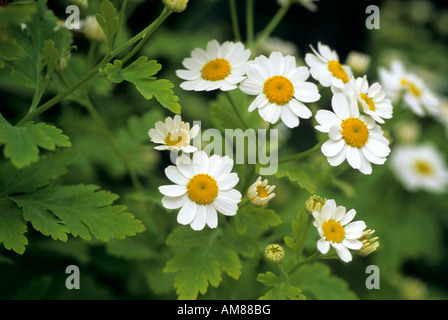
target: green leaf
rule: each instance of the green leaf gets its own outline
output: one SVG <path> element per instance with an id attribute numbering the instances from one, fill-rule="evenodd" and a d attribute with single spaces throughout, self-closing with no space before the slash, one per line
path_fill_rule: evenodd
<path id="1" fill-rule="evenodd" d="M 99 187 L 92 185 L 85 185 L 81 184 L 73 186 L 49 186 L 28 194 L 11 197 L 23 211 L 25 219 L 31 222 L 34 228 L 46 235 L 50 235 L 54 239 L 65 241 L 67 233 L 89 240 L 93 237 L 106 242 L 111 238 L 123 239 L 127 236 L 132 236 L 145 230 L 143 224 L 130 213 L 125 212 L 126 207 L 121 205 L 111 205 L 119 197 L 112 193 L 104 191 L 98 191 Z"/>
<path id="2" fill-rule="evenodd" d="M 248 223 L 253 225 L 262 230 L 266 230 L 270 227 L 274 227 L 282 223 L 282 219 L 274 210 L 261 207 L 256 207 L 252 205 L 247 205 L 241 209 L 235 217 L 235 221 L 236 227 L 239 233 L 242 234 L 246 232 Z"/>
<path id="3" fill-rule="evenodd" d="M 259 299 L 262 300 L 306 300 L 306 297 L 302 294 L 302 290 L 298 288 L 288 284 L 281 280 L 278 276 L 271 272 L 266 272 L 258 275 L 257 280 L 258 281 L 269 287 L 274 287 Z"/>
<path id="4" fill-rule="evenodd" d="M 137 89 L 145 98 L 149 100 L 154 96 L 161 105 L 174 113 L 179 114 L 181 111 L 181 105 L 178 103 L 179 99 L 174 93 L 171 89 L 175 86 L 169 81 L 165 79 L 158 80 L 146 79 L 135 83 Z"/>
<path id="5" fill-rule="evenodd" d="M 121 60 L 114 60 L 114 64 L 107 64 L 104 70 L 109 80 L 115 83 L 119 83 L 126 80 L 127 81 L 135 83 L 145 78 L 151 77 L 161 70 L 162 66 L 155 60 L 148 61 L 148 58 L 144 56 L 141 56 L 127 67 L 123 69 Z"/>
<path id="6" fill-rule="evenodd" d="M 61 55 L 71 50 L 72 34 L 67 28 L 60 27 L 57 22 L 57 18 L 52 11 L 47 9 L 46 5 L 46 1 L 41 0 L 35 2 L 33 6 L 35 12 L 30 19 L 26 23 L 26 27 L 16 26 L 12 26 L 7 29 L 9 33 L 23 50 L 23 53 L 17 59 L 4 63 L 11 69 L 11 74 L 15 80 L 29 88 L 35 88 L 40 85 L 42 78 L 42 72 L 45 66 L 47 60 L 43 56 L 45 42 L 50 39 L 54 42 L 54 49 L 58 51 Z"/>
<path id="7" fill-rule="evenodd" d="M 291 222 L 293 234 L 294 234 L 294 239 L 286 235 L 284 239 L 286 245 L 291 249 L 295 250 L 298 258 L 301 256 L 305 243 L 308 237 L 309 231 L 309 227 L 312 220 L 310 215 L 305 212 L 307 211 L 303 210 L 299 210 L 297 217 Z"/>
<path id="8" fill-rule="evenodd" d="M 154 60 L 148 61 L 147 57 L 144 56 L 140 57 L 127 67 L 123 69 L 122 62 L 119 60 L 115 60 L 113 64 L 109 63 L 105 66 L 104 71 L 106 73 L 109 80 L 115 83 L 119 83 L 123 81 L 132 82 L 145 99 L 149 100 L 155 97 L 160 104 L 164 107 L 175 113 L 180 113 L 181 107 L 179 103 L 178 104 L 179 99 L 171 89 L 175 86 L 170 81 L 163 79 L 159 80 L 152 76 L 156 74 L 161 69 L 161 65 Z"/>
<path id="9" fill-rule="evenodd" d="M 28 244 L 28 240 L 24 235 L 27 231 L 27 227 L 25 222 L 23 219 L 21 211 L 12 201 L 6 198 L 0 198 L 0 243 L 4 242 L 3 243 L 4 247 L 9 250 L 12 250 L 20 254 L 23 254 L 25 250 L 25 246 Z"/>
<path id="10" fill-rule="evenodd" d="M 22 4 L 15 2 L 14 5 L 3 7 L 0 11 L 0 27 L 5 27 L 9 25 L 18 25 L 26 22 L 32 19 L 33 14 L 36 12 L 36 8 L 34 5 L 26 4 Z"/>
<path id="11" fill-rule="evenodd" d="M 66 150 L 42 156 L 39 158 L 38 162 L 32 164 L 22 169 L 18 169 L 12 165 L 9 161 L 3 160 L 0 163 L 0 196 L 11 195 L 17 193 L 26 193 L 34 191 L 39 188 L 48 185 L 52 179 L 53 180 L 65 174 L 67 171 L 66 167 L 75 161 L 75 153 L 70 150 L 72 149 L 66 149 Z"/>
<path id="12" fill-rule="evenodd" d="M 70 147 L 71 145 L 68 137 L 63 134 L 61 130 L 53 126 L 42 123 L 34 124 L 32 121 L 27 123 L 22 126 L 17 127 L 10 125 L 0 114 L 0 144 L 5 144 L 4 151 L 5 158 L 9 158 L 16 168 L 23 168 L 39 160 L 39 147 L 47 150 L 54 151 L 56 147 Z"/>
<path id="13" fill-rule="evenodd" d="M 58 64 L 59 56 L 58 50 L 55 48 L 55 44 L 53 40 L 50 39 L 45 41 L 44 46 L 42 53 L 42 55 L 47 65 L 47 77 L 52 74 L 54 70 Z"/>
<path id="14" fill-rule="evenodd" d="M 114 43 L 115 37 L 119 29 L 119 22 L 116 9 L 112 3 L 108 0 L 103 0 L 101 4 L 100 9 L 102 14 L 96 14 L 96 18 L 104 33 L 106 37 L 110 50 Z"/>
<path id="15" fill-rule="evenodd" d="M 285 177 L 289 178 L 290 181 L 295 182 L 302 188 L 306 190 L 311 194 L 315 194 L 317 189 L 315 185 L 313 184 L 312 180 L 303 170 L 293 169 L 285 169 L 279 168 L 276 173 L 276 177 L 280 178 Z"/>
<path id="16" fill-rule="evenodd" d="M 168 261 L 163 272 L 177 273 L 174 284 L 179 300 L 188 299 L 186 300 L 196 299 L 199 293 L 204 294 L 207 292 L 209 284 L 217 288 L 222 280 L 222 273 L 224 272 L 234 279 L 238 279 L 241 274 L 241 263 L 237 253 L 232 249 L 226 241 L 218 238 L 218 232 L 212 231 L 205 231 L 197 232 L 192 230 L 187 227 L 178 227 L 168 236 L 167 245 L 171 246 L 186 247 L 187 249 L 177 253 L 172 259 Z"/>
<path id="17" fill-rule="evenodd" d="M 346 281 L 338 277 L 331 274 L 331 269 L 326 265 L 319 262 L 305 265 L 300 268 L 296 273 L 291 276 L 292 280 L 299 285 L 307 296 L 307 297 L 311 296 L 320 300 L 352 300 L 358 298 L 356 294 L 350 289 Z"/>

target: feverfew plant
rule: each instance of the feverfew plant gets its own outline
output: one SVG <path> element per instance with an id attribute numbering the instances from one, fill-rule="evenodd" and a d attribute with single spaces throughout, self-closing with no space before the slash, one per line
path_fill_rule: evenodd
<path id="1" fill-rule="evenodd" d="M 446 217 L 438 217 L 440 207 L 447 208 L 448 179 L 444 107 L 428 81 L 416 74 L 411 63 L 382 61 L 379 54 L 359 54 L 359 48 L 348 48 L 353 57 L 343 59 L 347 44 L 316 33 L 312 43 L 300 44 L 281 32 L 302 21 L 290 15 L 299 13 L 319 20 L 324 1 L 304 0 L 269 1 L 276 11 L 270 19 L 256 14 L 262 5 L 253 0 L 208 1 L 166 0 L 143 2 L 122 0 L 80 1 L 81 28 L 73 31 L 62 22 L 63 14 L 50 0 L 14 1 L 0 9 L 0 83 L 4 84 L 0 113 L 0 268 L 4 268 L 0 282 L 10 289 L 19 278 L 16 294 L 0 293 L 0 298 L 35 297 L 33 288 L 44 288 L 35 292 L 48 299 L 80 298 L 181 299 L 276 299 L 283 300 L 372 298 L 366 293 L 364 264 L 398 272 L 408 259 L 441 252 L 440 237 Z M 67 263 L 78 265 L 89 291 L 60 293 L 60 275 L 48 275 L 47 270 L 65 270 Z M 435 126 L 416 134 L 402 129 L 415 121 L 421 129 L 428 122 Z M 191 22 L 204 14 L 207 5 L 214 24 L 210 25 L 206 18 Z M 389 289 L 398 284 L 383 276 Z M 212 10 L 229 6 L 227 12 Z M 379 66 L 376 74 L 369 66 Z M 110 282 L 121 290 L 110 289 Z"/>

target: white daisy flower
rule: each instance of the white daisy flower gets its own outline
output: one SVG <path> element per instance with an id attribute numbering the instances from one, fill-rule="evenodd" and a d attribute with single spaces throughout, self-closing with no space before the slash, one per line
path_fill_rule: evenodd
<path id="1" fill-rule="evenodd" d="M 162 145 L 154 147 L 157 150 L 173 150 L 177 151 L 181 150 L 188 153 L 194 152 L 198 149 L 190 144 L 190 140 L 198 134 L 200 130 L 199 125 L 194 125 L 190 130 L 190 124 L 182 121 L 180 115 L 175 115 L 174 118 L 166 117 L 165 122 L 159 121 L 155 123 L 155 129 L 153 128 L 149 130 L 148 134 L 153 142 Z"/>
<path id="2" fill-rule="evenodd" d="M 322 207 L 321 211 L 314 211 L 312 214 L 315 220 L 312 224 L 316 227 L 321 238 L 318 240 L 317 245 L 318 250 L 323 254 L 327 254 L 331 246 L 336 249 L 336 251 L 340 259 L 345 262 L 349 262 L 352 260 L 352 256 L 349 250 L 360 250 L 364 244 L 358 239 L 363 236 L 363 232 L 366 227 L 365 221 L 352 221 L 356 214 L 356 210 L 352 209 L 347 212 L 345 207 L 336 205 L 336 202 L 332 199 L 328 199 Z"/>
<path id="3" fill-rule="evenodd" d="M 184 59 L 182 63 L 186 70 L 177 70 L 176 75 L 180 78 L 187 81 L 181 83 L 179 86 L 185 90 L 203 91 L 207 91 L 219 89 L 225 91 L 236 89 L 238 83 L 242 81 L 245 77 L 248 60 L 251 54 L 250 49 L 245 49 L 243 44 L 240 42 L 235 43 L 227 41 L 220 45 L 215 39 L 207 43 L 206 50 L 198 48 L 194 49 L 191 53 L 191 57 Z"/>
<path id="4" fill-rule="evenodd" d="M 299 118 L 309 119 L 313 113 L 302 103 L 314 102 L 320 99 L 320 95 L 317 86 L 310 82 L 305 82 L 309 77 L 309 71 L 307 67 L 296 67 L 296 59 L 292 56 L 284 56 L 279 52 L 272 52 L 268 58 L 262 55 L 256 58 L 248 66 L 247 77 L 240 85 L 240 90 L 249 95 L 256 95 L 256 97 L 249 107 L 248 111 L 251 112 L 258 108 L 258 111 L 262 119 L 274 125 L 280 118 L 287 127 L 292 128 L 299 126 Z"/>
<path id="5" fill-rule="evenodd" d="M 168 185 L 160 186 L 159 190 L 164 196 L 162 199 L 163 206 L 168 209 L 180 209 L 176 220 L 183 225 L 190 225 L 193 230 L 201 230 L 207 225 L 211 228 L 216 228 L 218 224 L 218 212 L 228 216 L 232 216 L 236 214 L 238 209 L 238 204 L 241 200 L 242 194 L 234 188 L 239 181 L 238 175 L 231 172 L 233 165 L 233 160 L 227 156 L 222 157 L 217 155 L 208 156 L 204 151 L 198 151 L 193 154 L 192 159 L 184 154 L 176 159 L 176 165 L 170 165 L 165 170 L 166 175 L 175 185 Z"/>
<path id="6" fill-rule="evenodd" d="M 427 88 L 423 80 L 415 74 L 407 71 L 399 60 L 394 60 L 391 64 L 390 70 L 386 70 L 385 68 L 379 68 L 379 74 L 380 80 L 387 95 L 394 101 L 398 100 L 401 95 L 405 104 L 418 116 L 424 116 L 426 113 L 433 114 L 437 113 L 438 107 L 440 103 L 436 95 Z"/>
<path id="7" fill-rule="evenodd" d="M 358 101 L 364 113 L 369 115 L 376 121 L 380 123 L 384 123 L 384 119 L 388 119 L 392 118 L 393 108 L 390 99 L 386 99 L 386 95 L 382 89 L 381 85 L 377 82 L 373 83 L 370 87 L 366 76 L 362 77 L 359 77 L 350 81 L 346 88 L 349 90 L 353 90 L 353 94 L 355 94 Z"/>
<path id="8" fill-rule="evenodd" d="M 316 128 L 319 131 L 329 133 L 329 140 L 322 145 L 321 150 L 326 157 L 331 166 L 338 166 L 346 159 L 350 166 L 358 170 L 364 174 L 371 174 L 372 170 L 371 163 L 378 164 L 384 164 L 390 152 L 389 146 L 389 141 L 384 137 L 381 129 L 370 116 L 364 115 L 360 116 L 357 100 L 351 99 L 345 95 L 340 93 L 333 95 L 332 102 L 332 107 L 334 112 L 326 110 L 319 110 L 316 115 L 316 119 L 319 124 Z"/>
<path id="9" fill-rule="evenodd" d="M 447 191 L 448 183 L 448 170 L 444 159 L 441 153 L 431 144 L 424 144 L 420 145 L 414 145 L 396 146 L 391 155 L 391 166 L 397 178 L 408 191 L 415 192 L 420 190 L 438 193 Z"/>
<path id="10" fill-rule="evenodd" d="M 272 186 L 268 185 L 268 180 L 266 179 L 262 181 L 260 176 L 249 188 L 247 192 L 247 196 L 251 203 L 258 207 L 260 207 L 268 203 L 271 199 L 275 197 L 275 193 L 273 193 L 276 186 L 274 185 Z"/>
<path id="11" fill-rule="evenodd" d="M 352 74 L 350 67 L 340 63 L 338 54 L 335 50 L 331 50 L 329 46 L 325 45 L 318 41 L 318 52 L 311 46 L 310 46 L 314 53 L 307 53 L 305 56 L 305 61 L 310 68 L 311 75 L 315 80 L 319 81 L 322 86 L 327 87 L 331 87 L 339 89 L 343 89 L 346 83 L 348 83 Z"/>

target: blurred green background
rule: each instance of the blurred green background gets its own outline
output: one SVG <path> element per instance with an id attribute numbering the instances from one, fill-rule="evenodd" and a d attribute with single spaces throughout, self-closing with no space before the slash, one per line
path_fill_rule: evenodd
<path id="1" fill-rule="evenodd" d="M 304 169 L 315 170 L 317 193 L 358 212 L 357 218 L 366 221 L 368 228 L 375 229 L 380 242 L 379 250 L 366 258 L 357 257 L 348 266 L 337 260 L 325 261 L 333 273 L 345 280 L 360 299 L 446 299 L 448 295 L 448 278 L 445 273 L 448 268 L 448 196 L 423 192 L 411 193 L 405 190 L 394 177 L 388 164 L 374 167 L 372 176 L 365 176 L 346 167 L 339 167 L 337 179 L 329 183 L 323 179 L 331 169 L 323 155 L 310 158 L 310 165 L 302 164 Z M 371 82 L 379 80 L 377 71 L 380 66 L 388 67 L 391 59 L 397 57 L 420 72 L 431 89 L 441 96 L 448 96 L 448 4 L 444 1 L 402 0 L 368 1 L 360 0 L 346 1 L 323 0 L 316 2 L 319 11 L 312 12 L 299 5 L 294 5 L 272 35 L 289 42 L 296 48 L 299 61 L 319 40 L 338 52 L 343 61 L 352 50 L 367 54 L 372 58 L 367 74 Z M 174 275 L 161 272 L 169 253 L 162 250 L 164 240 L 150 225 L 147 231 L 123 244 L 113 240 L 109 245 L 72 238 L 66 243 L 54 241 L 29 228 L 27 235 L 30 243 L 22 256 L 0 248 L 0 299 L 176 299 L 172 285 Z M 163 67 L 159 76 L 173 81 L 175 93 L 180 99 L 184 121 L 201 120 L 203 128 L 214 127 L 208 106 L 217 93 L 194 93 L 182 91 L 174 72 L 195 47 L 204 47 L 212 38 L 219 41 L 234 40 L 227 0 L 191 0 L 185 12 L 171 16 L 141 50 L 140 54 L 159 61 Z M 120 201 L 148 226 L 153 222 L 146 216 L 146 209 L 158 213 L 166 224 L 168 231 L 176 226 L 173 215 L 169 215 L 154 202 L 145 207 L 133 197 L 132 186 L 123 166 L 102 137 L 84 109 L 75 102 L 67 100 L 42 116 L 42 120 L 56 124 L 70 137 L 79 158 L 60 179 L 62 183 L 93 183 L 120 195 Z M 144 100 L 131 85 L 115 86 L 102 77 L 91 80 L 90 89 L 92 99 L 122 147 L 134 155 L 133 165 L 147 188 L 150 197 L 160 198 L 156 187 L 167 182 L 162 171 L 170 161 L 166 155 L 154 151 L 153 146 L 145 135 L 150 125 L 170 114 L 154 101 Z M 287 181 L 269 176 L 270 184 L 277 184 L 278 195 L 269 206 L 281 212 L 284 223 L 265 239 L 260 248 L 270 240 L 279 241 L 290 232 L 290 221 L 308 198 L 310 194 L 304 190 L 291 187 Z M 5 68 L 0 73 L 1 114 L 13 123 L 25 114 L 33 93 L 15 82 Z M 161 1 L 130 1 L 126 29 L 119 37 L 119 41 L 138 32 L 159 15 L 162 8 Z M 261 263 L 245 274 L 243 280 L 247 289 L 231 296 L 227 293 L 233 281 L 227 277 L 219 289 L 211 288 L 204 298 L 235 299 L 254 299 L 261 288 L 255 281 L 257 272 L 265 272 Z M 284 135 L 280 152 L 292 153 L 312 147 L 317 140 L 312 121 L 302 121 L 299 127 Z M 430 117 L 415 118 L 422 130 L 417 141 L 431 141 L 448 157 L 448 129 Z M 275 0 L 255 0 L 255 31 L 261 31 L 279 7 Z M 90 43 L 81 32 L 73 32 L 75 49 L 69 62 L 72 70 L 82 70 Z M 81 266 L 81 290 L 66 290 L 65 285 L 65 267 L 72 264 Z M 381 270 L 381 290 L 367 290 L 365 286 L 365 268 L 373 263 Z M 365 27 L 366 7 L 375 3 L 380 9 L 380 29 L 369 30 Z M 67 1 L 49 0 L 49 6 L 61 20 L 65 19 Z M 237 0 L 237 8 L 244 39 L 245 21 L 245 1 Z M 98 1 L 90 1 L 89 10 L 80 12 L 82 16 L 98 11 Z M 324 93 L 318 107 L 329 108 L 329 95 Z M 313 235 L 306 246 L 312 253 L 316 239 Z M 395 138 L 392 126 L 388 131 L 394 147 Z M 53 94 L 49 93 L 44 96 L 43 102 Z"/>

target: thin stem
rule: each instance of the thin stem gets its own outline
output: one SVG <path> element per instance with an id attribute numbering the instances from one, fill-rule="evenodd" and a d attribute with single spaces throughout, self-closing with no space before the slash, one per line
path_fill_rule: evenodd
<path id="1" fill-rule="evenodd" d="M 239 28 L 237 12 L 235 0 L 229 0 L 229 2 L 231 17 L 232 24 L 235 41 L 241 41 L 241 37 L 240 28 Z"/>
<path id="2" fill-rule="evenodd" d="M 226 92 L 225 90 L 225 95 L 226 95 L 232 107 L 240 121 L 243 126 L 244 129 L 247 130 L 249 128 L 246 122 L 239 111 L 233 99 L 227 90 Z"/>
<path id="3" fill-rule="evenodd" d="M 172 12 L 173 11 L 171 11 L 165 7 L 162 12 L 161 14 L 154 22 L 141 32 L 140 31 L 141 38 L 137 45 L 131 50 L 131 52 L 126 55 L 122 60 L 123 63 L 127 62 L 144 44 L 153 33 L 163 22 Z"/>
<path id="4" fill-rule="evenodd" d="M 291 161 L 296 160 L 302 159 L 312 155 L 317 152 L 321 150 L 320 149 L 324 141 L 318 142 L 315 146 L 310 149 L 296 154 L 279 160 L 278 163 L 282 163 Z"/>
<path id="5" fill-rule="evenodd" d="M 286 4 L 282 5 L 270 22 L 260 34 L 256 40 L 255 43 L 253 43 L 251 47 L 256 47 L 259 43 L 267 38 L 273 31 L 281 21 L 288 11 L 291 6 L 291 1 L 288 1 Z"/>
<path id="6" fill-rule="evenodd" d="M 246 39 L 248 48 L 249 46 L 250 48 L 254 40 L 254 16 L 253 18 L 254 10 L 254 0 L 247 0 L 246 5 L 246 35 L 247 39 Z"/>
<path id="7" fill-rule="evenodd" d="M 314 262 L 315 261 L 322 257 L 320 253 L 317 250 L 316 252 L 304 260 L 301 261 L 294 265 L 288 273 L 288 276 L 290 276 L 302 266 L 308 263 Z"/>
<path id="8" fill-rule="evenodd" d="M 165 8 L 158 18 L 153 23 L 143 30 L 141 32 L 113 50 L 109 53 L 92 69 L 79 80 L 69 87 L 33 111 L 24 116 L 16 125 L 21 125 L 33 119 L 57 104 L 74 91 L 81 87 L 88 81 L 95 76 L 117 55 L 124 50 L 133 45 L 145 35 L 146 40 L 172 12 Z M 132 55 L 128 54 L 129 59 Z"/>

